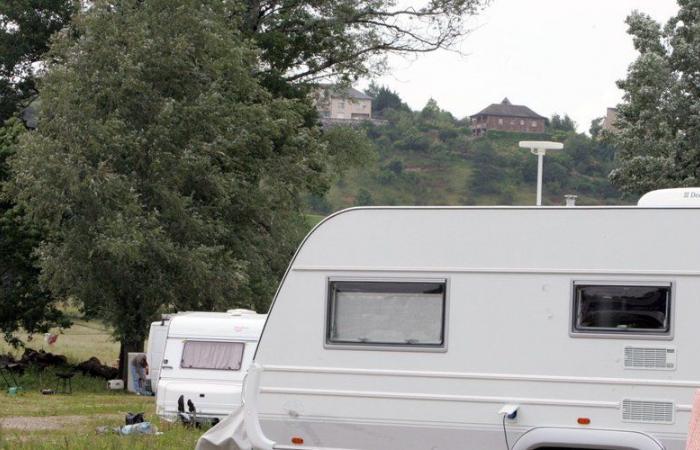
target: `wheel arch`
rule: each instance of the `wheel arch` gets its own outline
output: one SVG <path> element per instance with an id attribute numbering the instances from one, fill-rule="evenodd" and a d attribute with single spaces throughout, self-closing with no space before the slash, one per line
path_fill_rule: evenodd
<path id="1" fill-rule="evenodd" d="M 665 450 L 663 446 L 654 438 L 644 433 L 633 431 L 571 428 L 548 428 L 544 427 L 531 429 L 525 433 L 514 443 L 512 450 L 536 450 L 543 447 L 581 448 L 603 450 Z"/>

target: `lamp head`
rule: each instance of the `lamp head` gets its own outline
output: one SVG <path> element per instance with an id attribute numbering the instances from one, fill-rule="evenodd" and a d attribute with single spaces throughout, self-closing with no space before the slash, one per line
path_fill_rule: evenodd
<path id="1" fill-rule="evenodd" d="M 519 147 L 528 149 L 534 154 L 538 155 L 540 154 L 544 155 L 549 150 L 560 150 L 564 147 L 563 143 L 558 142 L 546 141 L 519 141 Z"/>

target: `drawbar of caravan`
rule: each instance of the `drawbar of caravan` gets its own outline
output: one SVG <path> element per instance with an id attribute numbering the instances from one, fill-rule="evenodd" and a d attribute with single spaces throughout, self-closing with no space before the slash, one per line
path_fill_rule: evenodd
<path id="1" fill-rule="evenodd" d="M 552 449 L 680 450 L 684 449 L 694 392 L 700 387 L 700 207 L 660 207 L 647 200 L 644 207 L 376 207 L 345 210 L 326 219 L 307 236 L 295 255 L 274 300 L 245 387 L 245 406 L 201 438 L 198 449 L 210 449 L 226 435 L 242 449 L 337 448 L 361 450 Z"/>

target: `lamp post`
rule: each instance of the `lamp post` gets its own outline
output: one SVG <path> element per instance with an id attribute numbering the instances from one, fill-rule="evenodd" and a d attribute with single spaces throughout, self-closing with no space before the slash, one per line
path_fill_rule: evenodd
<path id="1" fill-rule="evenodd" d="M 560 150 L 564 148 L 562 143 L 547 141 L 519 141 L 519 147 L 529 149 L 531 153 L 538 156 L 538 167 L 537 190 L 536 206 L 541 206 L 542 200 L 542 188 L 543 166 L 543 159 L 548 149 L 549 150 Z"/>

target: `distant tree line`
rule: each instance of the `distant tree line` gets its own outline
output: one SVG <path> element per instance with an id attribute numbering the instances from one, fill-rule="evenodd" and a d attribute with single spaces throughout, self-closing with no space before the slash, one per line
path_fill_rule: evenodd
<path id="1" fill-rule="evenodd" d="M 614 166 L 615 153 L 613 147 L 598 136 L 591 136 L 577 132 L 575 122 L 567 115 L 554 115 L 548 120 L 545 134 L 539 135 L 498 132 L 490 132 L 483 138 L 472 137 L 469 118 L 458 119 L 440 107 L 433 98 L 419 111 L 412 111 L 396 92 L 385 86 L 370 85 L 366 93 L 373 97 L 372 115 L 386 120 L 385 124 L 366 124 L 367 135 L 377 149 L 378 159 L 371 165 L 363 167 L 362 181 L 354 193 L 354 201 L 349 201 L 346 195 L 309 196 L 308 200 L 309 208 L 318 213 L 326 214 L 334 210 L 352 205 L 397 204 L 513 204 L 523 199 L 522 191 L 531 192 L 537 176 L 537 159 L 517 148 L 517 141 L 523 139 L 548 139 L 564 142 L 566 151 L 547 157 L 544 180 L 547 192 L 560 198 L 565 194 L 576 193 L 601 204 L 619 200 L 620 194 L 606 178 Z M 337 181 L 335 190 L 345 192 L 353 186 L 348 186 L 348 176 Z"/>

